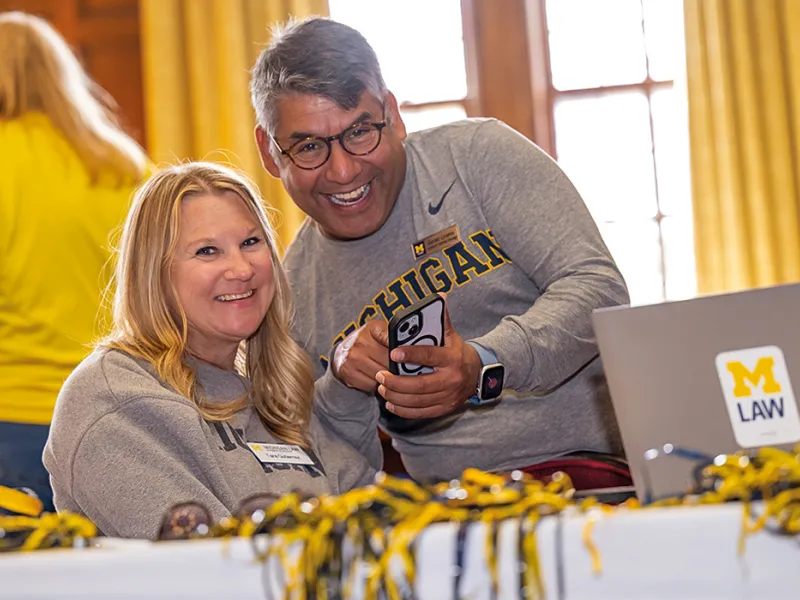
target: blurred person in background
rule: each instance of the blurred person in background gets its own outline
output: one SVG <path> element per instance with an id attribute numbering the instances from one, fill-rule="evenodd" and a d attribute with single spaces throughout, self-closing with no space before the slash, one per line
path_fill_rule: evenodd
<path id="1" fill-rule="evenodd" d="M 90 351 L 90 344 L 100 336 L 105 319 L 100 299 L 106 282 L 104 267 L 110 256 L 109 234 L 122 223 L 134 185 L 144 176 L 148 160 L 139 145 L 122 131 L 116 119 L 113 99 L 88 76 L 64 40 L 45 20 L 19 12 L 0 12 L 0 486 L 31 488 L 44 502 L 45 510 L 52 510 L 52 495 L 41 457 L 49 429 L 55 400 L 65 378 Z"/>

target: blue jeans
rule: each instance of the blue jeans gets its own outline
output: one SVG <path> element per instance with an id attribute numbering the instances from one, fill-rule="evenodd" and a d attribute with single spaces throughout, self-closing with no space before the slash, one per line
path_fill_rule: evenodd
<path id="1" fill-rule="evenodd" d="M 42 463 L 42 454 L 49 431 L 49 426 L 6 422 L 0 421 L 0 485 L 12 488 L 26 487 L 32 489 L 44 504 L 44 512 L 54 512 L 52 493 L 49 481 L 49 475 Z"/>

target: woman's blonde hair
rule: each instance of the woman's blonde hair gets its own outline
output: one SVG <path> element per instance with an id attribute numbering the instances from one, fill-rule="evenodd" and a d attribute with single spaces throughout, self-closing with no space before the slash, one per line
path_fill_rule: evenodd
<path id="1" fill-rule="evenodd" d="M 123 229 L 118 251 L 114 282 L 116 286 L 113 304 L 113 331 L 99 346 L 118 349 L 152 364 L 161 379 L 178 392 L 196 403 L 203 417 L 212 421 L 226 420 L 249 403 L 256 409 L 266 427 L 284 441 L 308 447 L 307 434 L 313 394 L 313 379 L 311 363 L 304 351 L 291 339 L 289 331 L 293 308 L 289 284 L 278 256 L 274 234 L 260 197 L 244 177 L 231 169 L 211 163 L 195 162 L 167 168 L 154 175 L 137 190 Z M 245 396 L 225 404 L 205 402 L 197 388 L 195 373 L 186 361 L 188 328 L 187 319 L 169 275 L 180 228 L 181 203 L 185 198 L 197 195 L 221 195 L 230 192 L 237 194 L 258 221 L 272 256 L 275 293 L 265 318 L 255 333 L 240 345 L 236 368 L 251 380 L 253 386 Z M 178 315 L 169 309 L 167 298 L 175 298 Z"/>
<path id="2" fill-rule="evenodd" d="M 29 112 L 39 112 L 45 114 L 73 147 L 81 158 L 92 180 L 96 181 L 102 173 L 109 173 L 115 176 L 118 182 L 132 184 L 142 176 L 146 167 L 146 155 L 137 143 L 122 131 L 117 122 L 115 111 L 116 106 L 111 96 L 88 76 L 63 38 L 44 19 L 20 12 L 0 13 L 0 119 L 16 119 Z"/>

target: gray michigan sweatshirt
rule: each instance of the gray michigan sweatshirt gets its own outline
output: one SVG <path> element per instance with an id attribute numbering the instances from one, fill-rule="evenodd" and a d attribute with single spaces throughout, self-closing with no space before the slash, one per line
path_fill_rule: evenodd
<path id="1" fill-rule="evenodd" d="M 521 135 L 496 120 L 468 120 L 409 135 L 406 143 L 407 169 L 403 189 L 386 223 L 374 234 L 352 242 L 325 238 L 313 222 L 307 218 L 285 258 L 297 305 L 296 338 L 315 358 L 319 388 L 336 389 L 328 365 L 332 346 L 372 318 L 386 320 L 430 293 L 447 292 L 447 308 L 458 334 L 493 350 L 506 369 L 506 391 L 499 401 L 478 408 L 467 404 L 443 418 L 414 423 L 384 415 L 380 418 L 411 475 L 424 479 L 450 479 L 469 466 L 497 472 L 526 466 L 574 451 L 621 452 L 621 444 L 590 320 L 593 309 L 629 302 L 625 283 L 578 192 L 554 161 Z M 378 421 L 378 403 L 372 395 L 328 394 L 318 403 L 337 429 L 374 460 L 375 444 L 370 436 Z"/>
<path id="2" fill-rule="evenodd" d="M 56 508 L 80 513 L 93 520 L 104 534 L 119 537 L 155 538 L 165 513 L 178 502 L 195 501 L 205 506 L 215 521 L 235 511 L 244 500 L 259 494 L 283 494 L 297 489 L 306 494 L 339 493 L 371 482 L 375 471 L 362 456 L 313 417 L 310 432 L 312 448 L 301 450 L 278 439 L 266 429 L 253 408 L 240 411 L 231 422 L 205 422 L 194 404 L 165 385 L 148 363 L 115 350 L 98 350 L 80 364 L 66 381 L 58 397 L 43 460 L 51 478 Z M 192 361 L 200 387 L 208 401 L 230 401 L 245 392 L 250 381 L 238 375 L 199 361 Z"/>

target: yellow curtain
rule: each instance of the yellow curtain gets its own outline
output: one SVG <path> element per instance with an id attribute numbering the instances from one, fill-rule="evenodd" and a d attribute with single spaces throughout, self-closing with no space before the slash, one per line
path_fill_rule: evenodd
<path id="1" fill-rule="evenodd" d="M 800 44 L 800 0 L 684 0 L 685 15 L 692 179 L 699 291 L 708 293 L 800 281 L 800 226 L 798 216 L 800 201 Z"/>
<path id="2" fill-rule="evenodd" d="M 269 29 L 275 23 L 284 21 L 290 16 L 301 17 L 313 14 L 328 15 L 327 0 L 141 0 L 140 7 L 147 137 L 150 154 L 157 163 L 187 160 L 207 160 L 231 163 L 244 170 L 258 186 L 268 203 L 280 212 L 275 220 L 280 240 L 284 246 L 291 240 L 304 217 L 285 192 L 280 181 L 272 178 L 261 167 L 254 139 L 255 118 L 249 99 L 249 71 L 262 47 L 269 41 Z"/>

